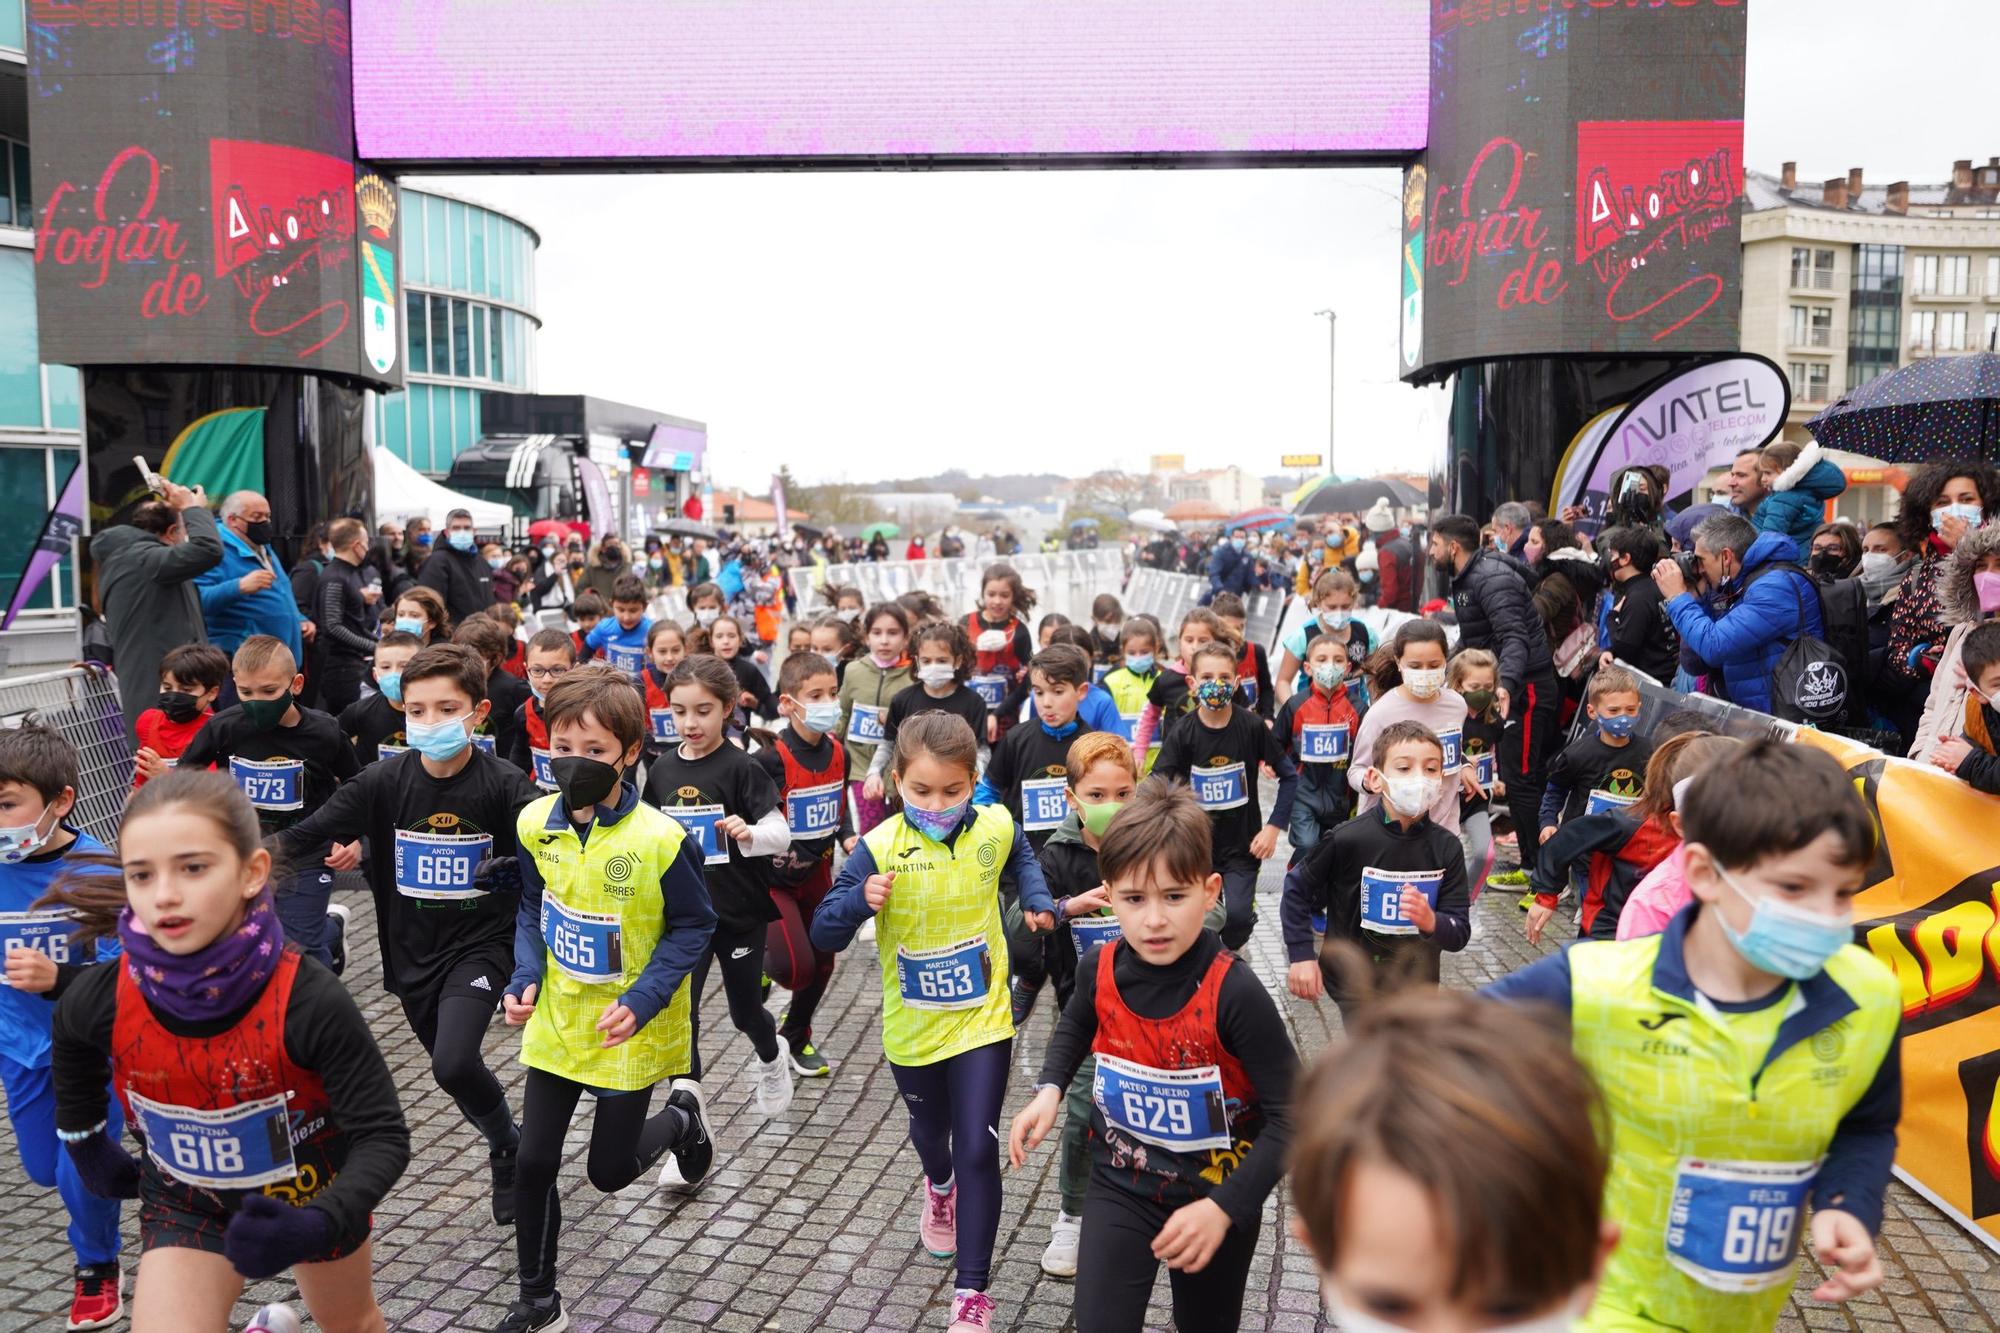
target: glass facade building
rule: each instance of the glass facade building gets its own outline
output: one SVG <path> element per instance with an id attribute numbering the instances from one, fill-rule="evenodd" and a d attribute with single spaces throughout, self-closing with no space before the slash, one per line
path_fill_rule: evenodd
<path id="1" fill-rule="evenodd" d="M 1904 246 L 1863 243 L 1855 247 L 1851 284 L 1846 388 L 1855 388 L 1898 367 L 1904 287 Z"/>
<path id="2" fill-rule="evenodd" d="M 530 227 L 505 214 L 442 194 L 404 187 L 400 214 L 406 390 L 373 398 L 375 440 L 420 471 L 442 478 L 454 457 L 480 439 L 479 396 L 482 390 L 535 391 L 536 379 L 535 253 L 540 239 Z"/>

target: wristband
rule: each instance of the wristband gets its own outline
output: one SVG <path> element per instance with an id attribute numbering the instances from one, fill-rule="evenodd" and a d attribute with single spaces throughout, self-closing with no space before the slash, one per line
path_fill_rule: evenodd
<path id="1" fill-rule="evenodd" d="M 75 1144 L 84 1142 L 105 1131 L 108 1126 L 108 1120 L 100 1120 L 95 1126 L 89 1129 L 80 1131 L 68 1131 L 57 1129 L 56 1133 L 59 1141 L 68 1144 Z"/>

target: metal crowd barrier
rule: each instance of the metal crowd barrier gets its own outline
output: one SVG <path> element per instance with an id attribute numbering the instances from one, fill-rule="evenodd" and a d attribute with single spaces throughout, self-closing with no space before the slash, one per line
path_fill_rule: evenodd
<path id="1" fill-rule="evenodd" d="M 1144 612 L 1157 618 L 1171 641 L 1184 614 L 1201 603 L 1208 589 L 1208 580 L 1203 576 L 1175 573 L 1144 567 L 1135 570 L 1125 592 L 1124 605 L 1127 615 Z M 1263 589 L 1245 595 L 1246 635 L 1269 650 L 1275 647 L 1288 597 L 1287 590 Z"/>
<path id="2" fill-rule="evenodd" d="M 1087 627 L 1091 624 L 1091 603 L 1100 593 L 1118 594 L 1129 615 L 1132 606 L 1120 592 L 1125 580 L 1125 560 L 1121 549 L 1103 548 L 1096 550 L 1024 554 L 997 561 L 989 559 L 935 559 L 829 565 L 823 573 L 811 564 L 795 567 L 789 574 L 803 614 L 832 609 L 818 591 L 824 585 L 858 587 L 869 604 L 890 600 L 917 589 L 935 595 L 949 616 L 962 617 L 978 605 L 982 572 L 992 563 L 1010 563 L 1037 597 L 1034 617 L 1054 610 Z"/>
<path id="3" fill-rule="evenodd" d="M 58 731 L 77 749 L 80 763 L 77 804 L 71 821 L 108 845 L 115 846 L 134 775 L 133 756 L 127 737 L 116 677 L 108 669 L 68 668 L 47 673 L 0 679 L 0 727 L 18 727 L 31 714 Z"/>

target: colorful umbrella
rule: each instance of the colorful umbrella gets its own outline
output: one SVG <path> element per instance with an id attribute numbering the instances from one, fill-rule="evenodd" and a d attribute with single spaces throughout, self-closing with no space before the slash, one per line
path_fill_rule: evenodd
<path id="1" fill-rule="evenodd" d="M 1249 510 L 1228 520 L 1223 526 L 1227 529 L 1257 530 L 1290 527 L 1296 524 L 1296 516 L 1280 509 L 1266 507 Z"/>
<path id="2" fill-rule="evenodd" d="M 1935 460 L 2000 461 L 2000 352 L 1924 358 L 1859 386 L 1807 423 L 1807 429 L 1823 446 L 1845 450 L 1888 463 L 1920 463 Z"/>
<path id="3" fill-rule="evenodd" d="M 861 538 L 865 541 L 871 541 L 878 535 L 886 539 L 900 536 L 901 532 L 900 526 L 892 522 L 877 522 L 868 525 L 861 530 Z"/>

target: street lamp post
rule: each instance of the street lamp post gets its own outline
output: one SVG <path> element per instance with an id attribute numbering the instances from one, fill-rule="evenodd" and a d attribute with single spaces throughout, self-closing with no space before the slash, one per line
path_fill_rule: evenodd
<path id="1" fill-rule="evenodd" d="M 1329 419 L 1326 467 L 1329 475 L 1337 475 L 1334 452 L 1335 442 L 1335 424 L 1334 415 L 1335 387 L 1337 314 L 1330 308 L 1315 312 L 1315 317 L 1326 317 L 1329 322 Z"/>

